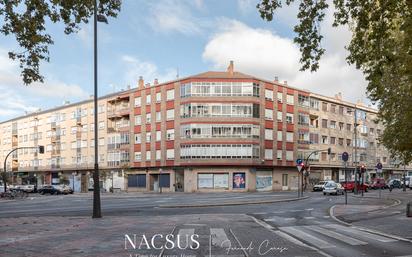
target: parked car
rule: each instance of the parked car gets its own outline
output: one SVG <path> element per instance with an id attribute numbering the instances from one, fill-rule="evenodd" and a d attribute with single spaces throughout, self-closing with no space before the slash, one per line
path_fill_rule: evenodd
<path id="1" fill-rule="evenodd" d="M 402 185 L 400 180 L 398 179 L 390 179 L 387 184 L 388 187 L 397 188 L 402 188 Z"/>
<path id="2" fill-rule="evenodd" d="M 340 183 L 337 183 L 333 181 L 328 181 L 325 185 L 323 190 L 323 194 L 325 195 L 328 194 L 332 194 L 339 195 L 339 194 L 343 195 L 344 193 L 344 189 L 341 185 Z"/>
<path id="3" fill-rule="evenodd" d="M 55 195 L 60 194 L 64 193 L 63 192 L 62 188 L 58 186 L 52 185 L 46 185 L 44 186 L 38 190 L 38 193 L 43 194 L 41 195 L 48 194 Z"/>
<path id="4" fill-rule="evenodd" d="M 70 186 L 66 185 L 63 185 L 62 188 L 63 194 L 73 194 L 73 190 Z"/>
<path id="5" fill-rule="evenodd" d="M 371 185 L 371 189 L 384 189 L 388 187 L 384 179 L 382 178 L 375 178 L 372 183 Z"/>
<path id="6" fill-rule="evenodd" d="M 341 184 L 345 190 L 352 192 L 356 191 L 355 190 L 355 181 L 349 181 L 345 182 L 341 182 Z M 369 184 L 365 183 L 363 183 L 357 182 L 357 187 L 359 191 L 361 191 L 368 192 L 369 186 Z"/>
<path id="7" fill-rule="evenodd" d="M 16 185 L 12 188 L 15 189 L 21 190 L 27 193 L 32 193 L 36 191 L 36 189 L 35 185 Z"/>
<path id="8" fill-rule="evenodd" d="M 410 184 L 411 178 L 410 176 L 406 176 L 405 179 L 406 188 L 407 187 L 411 187 L 411 182 Z M 403 187 L 404 180 L 403 176 L 401 180 L 401 184 Z"/>
<path id="9" fill-rule="evenodd" d="M 319 181 L 318 183 L 314 185 L 313 190 L 314 191 L 323 191 L 324 187 L 327 183 L 329 181 Z"/>

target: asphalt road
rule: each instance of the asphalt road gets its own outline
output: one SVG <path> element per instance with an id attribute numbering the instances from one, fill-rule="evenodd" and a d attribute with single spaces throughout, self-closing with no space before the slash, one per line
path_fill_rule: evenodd
<path id="1" fill-rule="evenodd" d="M 128 217 L 140 222 L 145 219 L 148 224 L 160 224 L 155 230 L 160 233 L 170 233 L 183 236 L 198 235 L 201 249 L 192 249 L 148 250 L 139 252 L 139 256 L 145 253 L 166 256 L 181 256 L 185 255 L 200 256 L 346 256 L 369 256 L 373 257 L 388 256 L 407 256 L 412 254 L 412 243 L 386 236 L 379 235 L 369 231 L 365 231 L 336 222 L 329 214 L 330 207 L 336 204 L 344 203 L 344 196 L 325 196 L 321 193 L 306 193 L 310 198 L 298 201 L 243 205 L 188 208 L 164 208 L 165 205 L 223 203 L 230 201 L 258 201 L 264 199 L 282 199 L 296 197 L 296 192 L 285 193 L 197 194 L 138 195 L 102 196 L 102 212 L 105 217 Z M 0 202 L 0 218 L 13 217 L 69 216 L 82 217 L 90 215 L 92 200 L 89 195 L 76 195 L 72 196 L 57 196 L 35 197 L 24 201 Z M 366 204 L 371 200 L 367 198 L 356 198 L 349 195 L 349 203 Z M 142 233 L 153 233 L 153 226 L 136 225 Z M 8 256 L 13 256 L 11 249 Z M 0 247 L 2 242 L 0 237 Z"/>

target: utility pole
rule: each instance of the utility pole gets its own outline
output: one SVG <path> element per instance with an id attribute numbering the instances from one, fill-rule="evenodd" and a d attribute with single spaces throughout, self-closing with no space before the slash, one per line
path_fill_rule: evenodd
<path id="1" fill-rule="evenodd" d="M 357 125 L 358 127 L 357 118 L 357 108 L 355 104 L 355 110 L 354 115 L 355 113 L 354 122 L 354 138 L 355 140 L 354 145 L 354 149 L 355 155 L 354 153 L 355 178 L 355 194 L 358 194 L 358 184 L 357 186 L 358 181 L 357 176 L 358 178 L 358 170 L 357 153 L 357 144 L 358 146 L 357 137 Z"/>

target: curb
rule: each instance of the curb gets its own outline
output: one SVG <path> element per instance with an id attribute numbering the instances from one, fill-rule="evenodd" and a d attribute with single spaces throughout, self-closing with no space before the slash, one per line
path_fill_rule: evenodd
<path id="1" fill-rule="evenodd" d="M 310 198 L 310 196 L 305 196 L 301 198 L 291 198 L 275 200 L 256 201 L 238 202 L 225 203 L 205 204 L 199 204 L 179 205 L 160 205 L 156 208 L 192 208 L 209 207 L 230 206 L 242 205 L 263 204 L 270 203 L 287 202 L 303 200 Z"/>
<path id="2" fill-rule="evenodd" d="M 347 226 L 361 230 L 367 232 L 383 236 L 391 238 L 398 240 L 412 243 L 412 240 L 397 236 L 398 235 L 394 235 L 371 229 L 360 226 L 356 226 L 341 220 L 334 215 L 334 210 L 337 205 L 333 205 L 330 209 L 329 207 L 329 214 L 335 221 L 344 225 Z M 381 209 L 385 209 L 393 205 L 394 204 L 392 204 Z M 393 199 L 391 200 L 396 200 L 400 201 L 397 199 Z M 397 204 L 398 205 L 401 203 Z"/>

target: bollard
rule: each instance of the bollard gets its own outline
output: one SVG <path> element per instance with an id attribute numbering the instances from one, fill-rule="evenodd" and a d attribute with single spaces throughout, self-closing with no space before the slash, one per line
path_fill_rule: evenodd
<path id="1" fill-rule="evenodd" d="M 407 203 L 406 208 L 406 216 L 408 217 L 412 217 L 412 202 L 408 202 L 410 203 Z"/>

